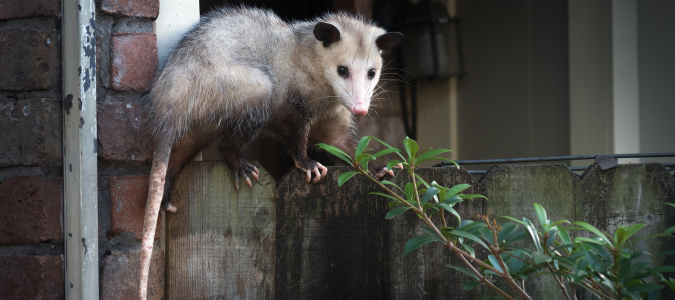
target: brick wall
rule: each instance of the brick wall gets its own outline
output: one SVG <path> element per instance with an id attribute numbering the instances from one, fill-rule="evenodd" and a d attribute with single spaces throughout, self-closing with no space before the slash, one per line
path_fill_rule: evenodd
<path id="1" fill-rule="evenodd" d="M 97 52 L 97 99 L 98 135 L 99 233 L 100 291 L 101 299 L 135 299 L 134 295 L 137 285 L 137 272 L 140 261 L 139 254 L 148 183 L 153 147 L 152 140 L 146 130 L 147 110 L 144 95 L 150 88 L 151 81 L 158 66 L 157 44 L 152 23 L 159 15 L 159 0 L 98 0 L 97 5 L 96 26 Z M 152 261 L 148 299 L 164 299 L 164 257 L 162 251 L 155 251 Z M 159 249 L 159 230 L 157 230 L 155 248 Z"/>
<path id="2" fill-rule="evenodd" d="M 0 299 L 61 299 L 65 297 L 62 205 L 63 176 L 62 151 L 61 20 L 61 0 L 4 0 L 0 6 L 0 128 L 4 130 L 0 137 L 0 254 Z M 159 14 L 159 0 L 96 0 L 98 142 L 99 260 L 101 299 L 132 299 L 135 288 L 141 232 L 153 144 L 144 131 L 147 111 L 143 97 L 158 66 L 157 47 L 152 22 Z M 149 299 L 164 299 L 164 271 L 163 252 L 154 254 Z"/>
<path id="3" fill-rule="evenodd" d="M 4 0 L 0 6 L 0 130 L 0 208 L 0 292 L 0 299 L 64 299 L 64 256 L 62 221 L 62 132 L 61 77 L 61 4 L 59 0 Z"/>

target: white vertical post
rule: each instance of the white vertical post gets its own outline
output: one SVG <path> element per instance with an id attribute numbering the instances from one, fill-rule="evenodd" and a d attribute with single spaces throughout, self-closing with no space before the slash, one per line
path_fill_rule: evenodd
<path id="1" fill-rule="evenodd" d="M 614 153 L 640 153 L 640 147 L 639 77 L 637 31 L 637 0 L 612 0 L 612 47 L 613 87 Z M 621 163 L 632 162 L 639 162 L 640 158 L 631 160 L 622 160 Z"/>
<path id="2" fill-rule="evenodd" d="M 94 0 L 63 0 L 62 32 L 63 70 L 63 109 L 64 203 L 65 277 L 66 300 L 99 299 L 98 245 L 98 216 L 97 197 L 98 193 L 96 139 L 97 130 L 96 111 L 96 76 L 95 7 Z"/>

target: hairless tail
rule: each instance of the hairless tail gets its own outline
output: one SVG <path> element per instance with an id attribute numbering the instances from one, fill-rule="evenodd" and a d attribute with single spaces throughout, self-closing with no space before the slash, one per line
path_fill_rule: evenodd
<path id="1" fill-rule="evenodd" d="M 141 263 L 139 273 L 138 300 L 146 300 L 147 296 L 147 290 L 148 278 L 155 234 L 160 207 L 164 191 L 165 180 L 170 156 L 173 143 L 172 139 L 165 136 L 160 136 L 157 140 L 151 171 L 149 188 L 143 228 L 143 236 L 141 254 Z"/>

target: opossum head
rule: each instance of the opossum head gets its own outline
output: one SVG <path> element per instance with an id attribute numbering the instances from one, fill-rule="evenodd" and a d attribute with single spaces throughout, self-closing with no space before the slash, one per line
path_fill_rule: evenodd
<path id="1" fill-rule="evenodd" d="M 314 35 L 317 41 L 316 50 L 325 79 L 332 87 L 334 94 L 355 116 L 362 117 L 367 115 L 372 96 L 382 72 L 382 61 L 381 52 L 390 51 L 398 47 L 403 39 L 403 35 L 396 32 L 386 32 L 382 29 L 364 22 L 358 19 L 342 15 L 334 15 L 316 24 L 313 30 Z"/>

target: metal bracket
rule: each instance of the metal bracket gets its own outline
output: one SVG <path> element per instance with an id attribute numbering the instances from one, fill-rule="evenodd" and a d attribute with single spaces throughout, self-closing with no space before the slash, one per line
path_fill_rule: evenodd
<path id="1" fill-rule="evenodd" d="M 619 165 L 617 159 L 613 157 L 606 155 L 597 155 L 595 159 L 595 163 L 599 165 L 602 170 L 607 170 L 615 167 Z"/>

